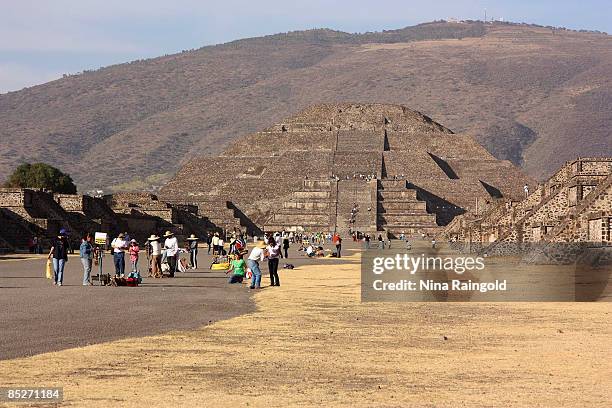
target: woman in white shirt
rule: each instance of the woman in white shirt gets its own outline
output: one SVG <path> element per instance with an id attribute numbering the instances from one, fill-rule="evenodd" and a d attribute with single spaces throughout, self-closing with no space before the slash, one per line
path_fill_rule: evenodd
<path id="1" fill-rule="evenodd" d="M 275 239 L 274 237 L 270 237 L 268 241 L 267 252 L 268 250 L 268 263 L 271 285 L 269 286 L 280 286 L 280 284 L 278 272 L 279 258 L 281 251 L 281 247 L 280 242 Z"/>
<path id="2" fill-rule="evenodd" d="M 265 252 L 266 244 L 262 241 L 258 241 L 252 251 L 248 258 L 247 263 L 248 268 L 251 270 L 252 274 L 251 284 L 250 289 L 259 289 L 261 285 L 261 271 L 259 266 L 259 262 L 264 261 L 265 257 Z"/>
<path id="3" fill-rule="evenodd" d="M 170 272 L 170 277 L 174 277 L 176 270 L 177 272 L 179 246 L 178 245 L 178 241 L 174 234 L 167 230 L 163 237 L 166 238 L 164 245 L 166 252 L 168 263 L 170 267 L 169 274 Z"/>

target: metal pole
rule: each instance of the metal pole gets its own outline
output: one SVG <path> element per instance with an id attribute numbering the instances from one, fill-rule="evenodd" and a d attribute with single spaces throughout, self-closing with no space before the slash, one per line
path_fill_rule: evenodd
<path id="1" fill-rule="evenodd" d="M 103 266 L 102 268 L 103 251 L 101 247 L 102 246 L 98 246 L 99 251 L 98 252 L 98 267 L 99 271 L 98 275 L 99 279 L 99 286 L 102 286 L 102 272 Z"/>

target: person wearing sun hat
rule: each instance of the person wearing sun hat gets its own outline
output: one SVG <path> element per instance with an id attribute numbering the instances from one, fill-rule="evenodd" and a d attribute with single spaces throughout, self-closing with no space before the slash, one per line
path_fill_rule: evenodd
<path id="1" fill-rule="evenodd" d="M 259 289 L 261 284 L 261 271 L 259 266 L 259 262 L 265 261 L 265 253 L 266 245 L 264 241 L 257 241 L 247 260 L 247 264 L 251 271 L 252 272 L 251 289 Z"/>
<path id="2" fill-rule="evenodd" d="M 111 246 L 113 249 L 113 257 L 115 268 L 115 276 L 119 277 L 119 276 L 123 277 L 125 272 L 125 250 L 128 249 L 128 244 L 125 238 L 125 233 L 121 233 L 112 241 Z"/>
<path id="3" fill-rule="evenodd" d="M 159 242 L 160 238 L 157 235 L 153 234 L 147 239 L 151 248 L 151 276 L 155 278 L 162 278 L 161 269 L 161 243 Z"/>
<path id="4" fill-rule="evenodd" d="M 164 235 L 165 240 L 164 245 L 165 250 L 166 248 L 166 255 L 168 263 L 170 267 L 169 274 L 170 272 L 170 277 L 174 277 L 177 270 L 177 258 L 179 250 L 178 240 L 171 231 L 166 231 Z"/>
<path id="5" fill-rule="evenodd" d="M 196 269 L 197 267 L 197 262 L 198 244 L 199 238 L 196 237 L 195 234 L 191 234 L 189 238 L 187 238 L 190 258 L 190 263 L 191 269 Z"/>

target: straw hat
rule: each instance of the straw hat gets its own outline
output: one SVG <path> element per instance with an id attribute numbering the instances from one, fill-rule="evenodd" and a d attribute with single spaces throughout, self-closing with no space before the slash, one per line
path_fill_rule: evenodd
<path id="1" fill-rule="evenodd" d="M 159 240 L 161 238 L 159 237 L 154 234 L 153 234 L 146 240 L 151 241 Z"/>
<path id="2" fill-rule="evenodd" d="M 265 249 L 267 247 L 265 242 L 260 240 L 261 241 L 257 241 L 257 243 L 255 245 L 256 248 Z"/>
<path id="3" fill-rule="evenodd" d="M 200 239 L 196 237 L 195 234 L 191 234 L 189 238 L 186 239 L 189 240 L 197 240 Z"/>
<path id="4" fill-rule="evenodd" d="M 170 237 L 174 235 L 172 232 L 168 231 L 166 231 L 164 235 L 164 237 Z"/>

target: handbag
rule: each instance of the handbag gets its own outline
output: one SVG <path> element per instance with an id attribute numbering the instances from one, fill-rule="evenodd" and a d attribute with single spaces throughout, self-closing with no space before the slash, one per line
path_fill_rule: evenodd
<path id="1" fill-rule="evenodd" d="M 53 270 L 52 263 L 51 259 L 48 259 L 46 265 L 46 278 L 48 279 L 52 279 L 53 277 Z"/>

